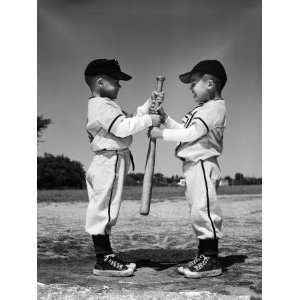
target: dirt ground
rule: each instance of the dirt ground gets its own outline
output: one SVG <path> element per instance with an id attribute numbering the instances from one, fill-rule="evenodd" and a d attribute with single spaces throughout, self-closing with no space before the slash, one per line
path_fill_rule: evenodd
<path id="1" fill-rule="evenodd" d="M 133 277 L 121 278 L 98 277 L 91 274 L 94 261 L 93 249 L 90 238 L 84 231 L 86 202 L 66 203 L 38 203 L 38 299 L 45 299 L 261 299 L 261 195 L 224 195 L 219 197 L 224 217 L 224 237 L 220 242 L 220 255 L 224 272 L 221 276 L 204 279 L 188 279 L 176 273 L 176 265 L 193 258 L 197 244 L 189 223 L 187 204 L 182 196 L 175 199 L 162 201 L 158 200 L 152 203 L 150 215 L 146 217 L 139 215 L 139 201 L 123 201 L 118 224 L 114 227 L 112 235 L 112 243 L 114 250 L 126 259 L 136 262 L 137 266 L 137 271 Z"/>

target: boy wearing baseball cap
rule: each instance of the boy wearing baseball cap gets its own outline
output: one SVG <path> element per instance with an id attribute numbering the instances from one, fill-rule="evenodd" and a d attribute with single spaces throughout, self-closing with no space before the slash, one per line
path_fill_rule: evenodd
<path id="1" fill-rule="evenodd" d="M 84 73 L 85 80 L 91 91 L 91 96 L 88 103 L 88 114 L 86 127 L 90 142 L 91 149 L 95 155 L 86 175 L 86 179 L 89 202 L 86 215 L 86 230 L 92 237 L 97 261 L 93 271 L 93 275 L 120 276 L 130 276 L 134 273 L 136 266 L 134 263 L 127 263 L 123 261 L 114 254 L 111 246 L 109 236 L 111 232 L 111 228 L 116 224 L 120 208 L 124 180 L 131 163 L 134 169 L 133 159 L 129 148 L 132 142 L 132 135 L 151 126 L 156 126 L 160 124 L 160 117 L 156 115 L 152 115 L 148 114 L 148 110 L 151 105 L 150 99 L 137 109 L 137 115 L 133 117 L 127 117 L 120 107 L 114 100 L 117 98 L 120 87 L 119 80 L 128 81 L 132 76 L 122 72 L 117 60 L 105 59 L 97 59 L 90 62 L 87 66 Z"/>
<path id="2" fill-rule="evenodd" d="M 183 161 L 183 171 L 186 181 L 186 196 L 189 206 L 192 225 L 194 231 L 199 242 L 198 247 L 198 252 L 195 258 L 185 265 L 179 267 L 178 272 L 189 278 L 198 278 L 221 275 L 222 271 L 221 265 L 218 256 L 218 241 L 222 236 L 221 225 L 222 227 L 222 218 L 217 199 L 216 189 L 221 178 L 220 170 L 217 158 L 221 155 L 223 147 L 223 134 L 226 123 L 226 113 L 225 102 L 221 94 L 223 88 L 227 80 L 226 72 L 222 64 L 216 60 L 207 60 L 199 62 L 191 71 L 178 76 L 184 84 L 189 84 L 194 98 L 197 105 L 182 118 L 182 123 L 178 123 L 172 119 L 161 109 L 161 113 L 164 117 L 164 121 L 165 129 L 153 128 L 149 134 L 151 138 L 161 138 L 166 141 L 176 141 L 178 144 L 175 151 L 176 157 Z M 164 95 L 158 95 L 160 98 Z"/>

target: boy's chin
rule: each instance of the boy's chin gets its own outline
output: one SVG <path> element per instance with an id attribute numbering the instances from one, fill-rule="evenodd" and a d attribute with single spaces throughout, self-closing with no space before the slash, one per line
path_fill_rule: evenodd
<path id="1" fill-rule="evenodd" d="M 197 98 L 196 100 L 195 98 L 195 103 L 198 105 L 202 105 L 208 101 L 205 99 L 201 99 Z"/>
<path id="2" fill-rule="evenodd" d="M 200 97 L 195 94 L 194 93 L 193 98 L 196 103 L 201 102 L 203 102 L 203 98 L 202 100 L 201 97 Z"/>
<path id="3" fill-rule="evenodd" d="M 113 100 L 117 99 L 118 93 L 115 93 L 107 92 L 104 91 L 100 93 L 101 97 L 106 97 L 112 100 Z"/>
<path id="4" fill-rule="evenodd" d="M 109 95 L 108 98 L 110 98 L 112 100 L 116 100 L 117 99 L 117 95 Z"/>

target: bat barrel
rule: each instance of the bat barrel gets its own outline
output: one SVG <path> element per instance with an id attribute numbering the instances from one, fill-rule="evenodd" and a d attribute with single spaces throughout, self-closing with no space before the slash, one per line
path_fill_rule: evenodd
<path id="1" fill-rule="evenodd" d="M 158 76 L 156 77 L 157 85 L 157 89 L 156 87 L 157 92 L 161 92 L 163 89 L 163 84 L 165 80 L 165 77 L 163 76 Z"/>
<path id="2" fill-rule="evenodd" d="M 149 145 L 148 153 L 145 170 L 143 184 L 141 203 L 140 210 L 140 214 L 143 215 L 148 215 L 150 210 L 150 205 L 152 194 L 152 178 L 154 171 L 155 162 L 156 144 L 156 139 L 151 139 Z"/>

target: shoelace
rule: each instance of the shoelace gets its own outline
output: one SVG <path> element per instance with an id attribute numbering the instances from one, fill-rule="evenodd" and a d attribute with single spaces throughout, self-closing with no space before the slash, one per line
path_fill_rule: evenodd
<path id="1" fill-rule="evenodd" d="M 193 266 L 199 262 L 204 259 L 204 255 L 199 255 L 201 256 L 197 256 L 192 260 L 194 261 L 190 261 L 188 264 L 188 267 L 192 267 Z"/>
<path id="2" fill-rule="evenodd" d="M 205 256 L 201 255 L 203 256 L 203 260 L 201 261 L 196 265 L 194 265 L 195 270 L 198 271 L 204 267 L 207 263 L 209 260 L 209 258 Z"/>
<path id="3" fill-rule="evenodd" d="M 120 270 L 123 270 L 121 269 L 125 266 L 124 265 L 118 262 L 116 258 L 108 256 L 103 259 L 106 261 L 112 266 Z"/>

